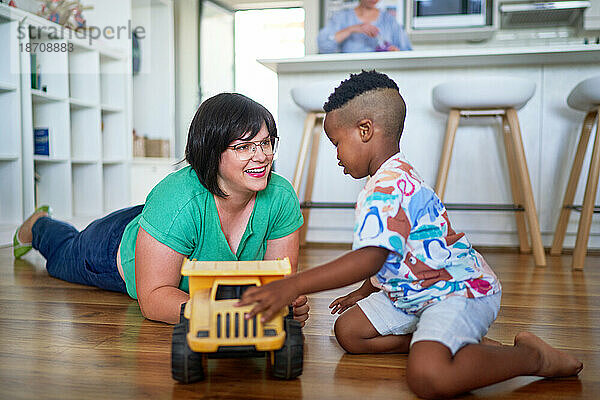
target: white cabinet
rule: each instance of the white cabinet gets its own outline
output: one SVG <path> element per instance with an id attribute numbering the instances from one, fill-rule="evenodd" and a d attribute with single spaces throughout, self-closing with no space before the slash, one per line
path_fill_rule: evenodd
<path id="1" fill-rule="evenodd" d="M 143 204 L 147 196 L 155 185 L 168 175 L 178 169 L 188 164 L 186 163 L 176 163 L 169 159 L 151 158 L 137 158 L 132 162 L 131 169 L 131 191 L 130 196 L 132 204 Z"/>

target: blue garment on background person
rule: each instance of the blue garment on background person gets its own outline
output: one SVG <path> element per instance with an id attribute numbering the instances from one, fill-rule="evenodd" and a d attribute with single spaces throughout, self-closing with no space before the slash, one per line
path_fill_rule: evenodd
<path id="1" fill-rule="evenodd" d="M 325 27 L 320 30 L 318 37 L 318 41 L 319 53 L 334 53 L 341 52 L 345 53 L 358 52 L 368 52 L 375 51 L 378 44 L 378 39 L 361 33 L 352 33 L 347 39 L 340 43 L 336 42 L 334 37 L 337 32 L 350 26 L 363 23 L 356 14 L 353 8 L 342 10 L 334 14 Z M 378 28 L 381 39 L 397 47 L 401 50 L 412 50 L 412 47 L 405 31 L 397 22 L 394 16 L 384 11 L 380 11 L 379 17 L 371 24 Z"/>

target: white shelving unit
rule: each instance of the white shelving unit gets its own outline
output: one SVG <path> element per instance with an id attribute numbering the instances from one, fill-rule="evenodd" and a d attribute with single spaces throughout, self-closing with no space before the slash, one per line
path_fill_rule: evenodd
<path id="1" fill-rule="evenodd" d="M 19 223 L 23 213 L 22 190 L 22 168 L 20 126 L 21 116 L 19 69 L 20 65 L 17 35 L 18 23 L 0 13 L 0 163 L 0 243 L 10 242 L 14 228 Z"/>
<path id="2" fill-rule="evenodd" d="M 9 243 L 16 227 L 37 205 L 50 204 L 58 218 L 74 221 L 87 221 L 130 204 L 131 124 L 130 110 L 131 86 L 131 50 L 120 51 L 98 44 L 69 38 L 61 39 L 40 35 L 40 31 L 29 27 L 52 27 L 61 32 L 57 25 L 29 13 L 0 4 L 0 186 L 0 243 Z M 46 128 L 49 132 L 49 155 L 35 155 L 34 128 Z M 37 70 L 42 79 L 40 89 L 32 89 L 31 74 Z M 36 66 L 31 64 L 31 54 L 23 50 L 27 44 L 36 49 Z M 71 46 L 71 51 L 43 51 L 49 46 Z M 23 37 L 19 32 L 29 32 Z M 19 23 L 26 24 L 19 30 Z"/>
<path id="3" fill-rule="evenodd" d="M 86 14 L 91 24 L 97 26 L 142 26 L 147 35 L 142 41 L 142 72 L 132 78 L 131 40 L 126 37 L 112 41 L 103 39 L 89 43 L 74 36 L 59 37 L 62 30 L 60 26 L 22 10 L 0 4 L 0 188 L 0 244 L 9 243 L 17 226 L 39 205 L 51 204 L 57 218 L 73 222 L 78 227 L 113 210 L 131 205 L 133 198 L 138 204 L 141 192 L 148 192 L 153 184 L 173 169 L 175 149 L 174 38 L 173 0 L 88 0 L 95 8 Z M 138 132 L 154 139 L 169 139 L 171 146 L 171 158 L 163 159 L 142 158 L 132 162 L 132 131 L 135 126 Z M 49 155 L 35 155 L 34 131 L 37 127 L 48 129 Z M 41 76 L 39 88 L 32 90 L 32 72 Z M 69 51 L 47 51 L 48 46 L 69 48 Z M 30 50 L 34 50 L 36 65 L 32 65 Z"/>

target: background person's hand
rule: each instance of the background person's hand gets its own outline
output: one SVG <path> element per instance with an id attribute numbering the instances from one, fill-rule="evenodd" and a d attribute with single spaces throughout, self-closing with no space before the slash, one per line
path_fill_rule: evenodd
<path id="1" fill-rule="evenodd" d="M 364 34 L 370 37 L 375 37 L 379 35 L 379 29 L 375 26 L 369 23 L 362 23 L 364 24 L 359 24 L 354 26 L 355 28 L 354 32 Z"/>

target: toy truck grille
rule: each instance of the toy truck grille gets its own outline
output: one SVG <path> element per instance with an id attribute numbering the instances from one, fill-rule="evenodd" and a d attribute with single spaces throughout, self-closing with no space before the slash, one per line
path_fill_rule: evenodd
<path id="1" fill-rule="evenodd" d="M 256 338 L 259 331 L 257 316 L 251 319 L 244 319 L 244 312 L 227 312 L 223 313 L 219 312 L 216 315 L 216 334 L 217 338 Z"/>

